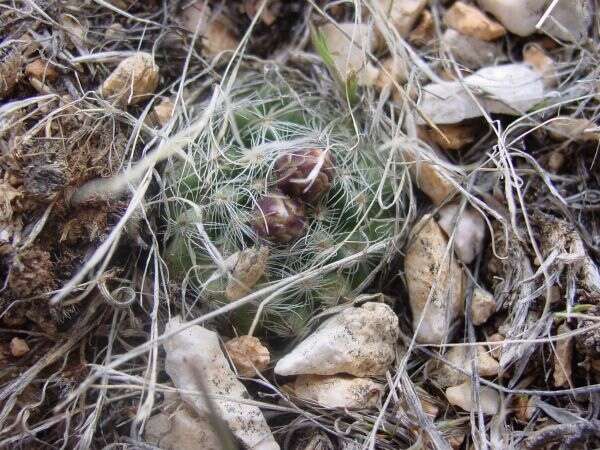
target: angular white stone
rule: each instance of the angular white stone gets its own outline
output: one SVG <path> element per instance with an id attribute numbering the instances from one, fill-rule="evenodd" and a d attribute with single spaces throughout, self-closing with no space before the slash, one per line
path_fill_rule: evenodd
<path id="1" fill-rule="evenodd" d="M 388 18 L 402 37 L 406 37 L 414 26 L 421 13 L 427 4 L 427 0 L 378 0 L 377 3 L 386 18 Z"/>
<path id="2" fill-rule="evenodd" d="M 354 73 L 357 77 L 358 83 L 362 85 L 371 85 L 375 83 L 379 73 L 378 69 L 372 65 L 369 61 L 368 53 L 373 52 L 376 44 L 376 38 L 370 26 L 363 24 L 356 24 L 352 22 L 336 24 L 329 23 L 319 28 L 320 32 L 323 36 L 336 68 L 343 80 L 347 80 L 350 75 Z"/>
<path id="3" fill-rule="evenodd" d="M 430 215 L 426 215 L 415 225 L 416 235 L 411 238 L 411 243 L 406 252 L 404 267 L 413 319 L 413 329 L 417 330 L 417 340 L 421 343 L 441 343 L 447 336 L 450 326 L 463 310 L 463 273 L 452 252 L 447 252 L 448 241 L 443 231 Z M 432 289 L 431 299 L 428 301 Z"/>
<path id="4" fill-rule="evenodd" d="M 432 377 L 438 386 L 443 388 L 460 384 L 469 380 L 471 369 L 471 361 L 469 348 L 465 346 L 451 347 L 444 356 L 450 363 L 465 370 L 469 374 L 465 374 L 455 369 L 449 365 L 441 361 L 435 361 L 432 373 Z M 482 377 L 494 377 L 498 375 L 499 369 L 499 363 L 489 353 L 483 346 L 478 346 L 476 352 L 478 375 Z"/>
<path id="5" fill-rule="evenodd" d="M 200 326 L 192 326 L 168 339 L 164 345 L 166 352 L 165 369 L 177 388 L 181 389 L 181 397 L 200 417 L 209 417 L 210 410 L 203 396 L 194 393 L 201 393 L 206 390 L 209 395 L 225 396 L 229 399 L 213 399 L 213 404 L 234 435 L 250 448 L 256 450 L 275 450 L 279 449 L 259 408 L 241 402 L 250 397 L 245 387 L 237 379 L 220 347 L 218 335 Z M 181 327 L 181 317 L 176 317 L 168 321 L 165 332 L 169 333 Z"/>
<path id="6" fill-rule="evenodd" d="M 435 123 L 457 123 L 470 118 L 483 116 L 482 108 L 486 112 L 513 115 L 520 115 L 528 110 L 544 99 L 544 81 L 542 76 L 527 64 L 519 63 L 485 67 L 473 74 L 464 78 L 464 85 L 459 81 L 432 83 L 423 87 L 423 95 L 419 102 L 420 110 Z M 466 88 L 470 90 L 477 102 L 467 93 Z M 424 119 L 419 119 L 419 124 L 425 124 Z"/>
<path id="7" fill-rule="evenodd" d="M 367 378 L 357 378 L 349 376 L 341 376 L 299 375 L 294 382 L 284 386 L 288 390 L 301 399 L 313 401 L 324 407 L 331 408 L 364 409 L 370 409 L 375 407 L 384 390 L 384 385 L 373 381 Z"/>
<path id="8" fill-rule="evenodd" d="M 162 450 L 194 450 L 217 449 L 221 447 L 221 443 L 217 435 L 212 429 L 208 418 L 197 415 L 188 405 L 184 403 L 177 397 L 177 401 L 167 405 L 165 410 L 149 418 L 145 427 L 144 438 L 146 442 L 159 446 Z"/>
<path id="9" fill-rule="evenodd" d="M 546 0 L 477 0 L 480 6 L 495 16 L 509 31 L 522 36 L 527 36 L 542 31 L 562 40 L 579 42 L 587 36 L 589 26 L 592 19 L 590 0 L 580 0 L 558 1 L 551 13 L 538 31 L 536 25 L 546 11 L 550 3 Z"/>
<path id="10" fill-rule="evenodd" d="M 476 410 L 476 404 L 474 399 L 472 396 L 472 384 L 468 381 L 460 385 L 447 388 L 446 390 L 446 396 L 449 403 L 457 406 L 466 411 L 470 412 Z M 479 395 L 481 410 L 485 415 L 494 415 L 498 413 L 500 406 L 500 395 L 494 390 L 486 386 L 480 386 Z"/>
<path id="11" fill-rule="evenodd" d="M 457 62 L 471 69 L 477 69 L 483 66 L 492 65 L 499 59 L 503 57 L 502 46 L 500 42 L 490 42 L 462 34 L 452 29 L 447 29 L 442 37 L 442 45 L 449 51 L 451 51 Z"/>
<path id="12" fill-rule="evenodd" d="M 458 217 L 460 210 L 460 205 L 456 204 L 447 204 L 439 210 L 438 224 L 444 231 L 449 238 L 454 232 L 454 250 L 457 256 L 464 264 L 471 264 L 482 249 L 486 231 L 485 223 L 480 213 L 470 207 L 466 207 Z M 456 231 L 453 226 L 456 218 Z"/>
<path id="13" fill-rule="evenodd" d="M 394 361 L 396 342 L 399 335 L 398 319 L 390 307 L 381 303 L 368 302 L 359 307 L 350 307 L 331 317 L 321 324 L 319 328 L 279 361 L 275 367 L 275 373 L 285 376 L 303 374 L 330 375 L 345 373 L 360 377 L 384 375 Z"/>

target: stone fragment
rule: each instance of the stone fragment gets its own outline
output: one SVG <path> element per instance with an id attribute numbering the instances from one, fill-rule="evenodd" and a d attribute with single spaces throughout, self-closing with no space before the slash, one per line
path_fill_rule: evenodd
<path id="1" fill-rule="evenodd" d="M 443 19 L 445 24 L 449 27 L 454 29 L 464 35 L 480 39 L 486 41 L 492 41 L 498 39 L 506 34 L 506 29 L 499 23 L 487 17 L 482 11 L 475 7 L 467 4 L 461 1 L 455 1 L 452 5 L 446 12 Z"/>
<path id="2" fill-rule="evenodd" d="M 547 127 L 551 138 L 558 141 L 568 140 L 572 140 L 576 142 L 600 142 L 600 128 L 591 120 L 580 118 L 575 118 L 568 116 L 559 116 L 551 120 Z"/>
<path id="3" fill-rule="evenodd" d="M 549 7 L 547 0 L 478 0 L 478 4 L 485 10 L 492 14 L 511 32 L 523 36 L 528 36 L 539 31 L 545 32 L 554 37 L 570 42 L 579 42 L 588 37 L 588 29 L 592 19 L 591 2 L 587 0 L 558 1 L 550 14 L 538 30 L 536 26 Z"/>
<path id="4" fill-rule="evenodd" d="M 452 203 L 446 205 L 439 210 L 438 224 L 444 231 L 448 237 L 454 234 L 454 250 L 457 256 L 463 263 L 468 264 L 472 263 L 481 251 L 486 234 L 486 230 L 485 223 L 480 213 L 468 206 L 460 213 L 460 205 L 456 203 Z"/>
<path id="5" fill-rule="evenodd" d="M 370 63 L 368 54 L 373 52 L 377 43 L 377 39 L 370 26 L 366 24 L 357 24 L 353 23 L 343 23 L 337 24 L 329 23 L 320 27 L 319 30 L 325 41 L 330 54 L 334 62 L 337 71 L 342 80 L 346 81 L 351 76 L 356 75 L 358 84 L 363 85 L 370 86 L 374 84 L 379 73 L 378 69 Z"/>
<path id="6" fill-rule="evenodd" d="M 368 302 L 359 307 L 350 307 L 331 317 L 321 324 L 319 328 L 279 361 L 275 367 L 275 374 L 287 376 L 301 374 L 330 375 L 345 373 L 360 377 L 381 376 L 389 369 L 395 358 L 396 341 L 399 335 L 398 319 L 390 307 L 381 303 Z"/>
<path id="7" fill-rule="evenodd" d="M 444 49 L 452 54 L 457 63 L 469 69 L 478 69 L 482 67 L 493 65 L 499 60 L 504 58 L 502 46 L 500 42 L 490 42 L 482 40 L 478 38 L 462 34 L 453 29 L 447 29 L 442 36 L 441 43 Z"/>
<path id="8" fill-rule="evenodd" d="M 469 412 L 478 410 L 475 401 L 472 396 L 472 384 L 468 381 L 460 385 L 446 388 L 446 397 L 449 403 Z M 498 413 L 500 408 L 500 395 L 494 390 L 486 386 L 480 386 L 479 393 L 480 408 L 483 414 L 488 415 L 494 415 Z"/>
<path id="9" fill-rule="evenodd" d="M 414 227 L 413 235 L 405 256 L 404 270 L 408 287 L 409 298 L 413 319 L 413 328 L 417 334 L 417 341 L 421 343 L 429 343 L 438 344 L 443 342 L 447 336 L 451 326 L 463 310 L 463 273 L 452 252 L 447 251 L 448 241 L 441 228 L 430 215 L 426 215 Z"/>
<path id="10" fill-rule="evenodd" d="M 50 64 L 46 62 L 41 59 L 37 59 L 29 63 L 25 68 L 25 72 L 26 76 L 30 77 L 43 82 L 49 81 L 50 82 L 54 82 L 58 77 L 58 73 L 56 69 Z"/>
<path id="11" fill-rule="evenodd" d="M 100 94 L 104 97 L 113 100 L 122 105 L 129 105 L 138 103 L 146 99 L 154 93 L 158 85 L 159 79 L 159 68 L 154 62 L 153 56 L 148 53 L 143 52 L 139 52 L 124 59 L 115 69 L 103 83 L 100 89 Z"/>
<path id="12" fill-rule="evenodd" d="M 488 291 L 480 287 L 476 287 L 471 301 L 471 310 L 473 325 L 478 326 L 484 324 L 496 311 L 496 303 L 492 294 Z"/>
<path id="13" fill-rule="evenodd" d="M 427 10 L 424 9 L 416 26 L 410 33 L 408 36 L 408 41 L 416 46 L 423 46 L 428 44 L 432 42 L 435 36 L 435 29 L 432 14 Z"/>
<path id="14" fill-rule="evenodd" d="M 288 390 L 296 396 L 304 400 L 313 401 L 326 408 L 341 408 L 358 410 L 375 408 L 379 399 L 384 391 L 384 385 L 373 381 L 367 378 L 359 378 L 342 375 L 329 376 L 311 375 L 299 375 L 294 382 L 284 386 Z"/>
<path id="15" fill-rule="evenodd" d="M 165 370 L 181 393 L 182 400 L 193 409 L 196 414 L 205 418 L 210 417 L 211 410 L 204 397 L 196 393 L 205 392 L 209 395 L 226 397 L 212 399 L 212 404 L 235 436 L 248 447 L 257 450 L 279 450 L 279 446 L 275 441 L 259 407 L 242 403 L 249 395 L 245 387 L 237 379 L 220 347 L 218 334 L 196 325 L 179 332 L 168 339 L 164 345 L 166 352 Z M 182 326 L 181 319 L 176 316 L 167 323 L 165 333 L 173 332 Z"/>
<path id="16" fill-rule="evenodd" d="M 518 63 L 486 67 L 479 70 L 472 75 L 464 77 L 463 82 L 455 81 L 431 83 L 423 87 L 423 94 L 418 104 L 422 113 L 434 123 L 450 124 L 460 122 L 470 118 L 483 116 L 482 110 L 491 113 L 513 115 L 522 115 L 544 99 L 545 91 L 544 81 L 540 74 L 525 63 Z M 418 124 L 424 124 L 425 120 L 419 117 Z M 466 87 L 470 90 L 475 99 L 467 92 Z"/>
<path id="17" fill-rule="evenodd" d="M 198 450 L 217 449 L 221 448 L 222 444 L 218 436 L 213 430 L 209 419 L 198 415 L 185 403 L 176 395 L 177 401 L 163 405 L 160 412 L 150 417 L 145 426 L 144 438 L 146 442 L 158 446 L 163 450 Z"/>
<path id="18" fill-rule="evenodd" d="M 559 83 L 559 77 L 555 62 L 546 53 L 539 45 L 533 44 L 527 44 L 523 50 L 523 60 L 541 75 L 547 88 L 557 87 Z"/>
<path id="19" fill-rule="evenodd" d="M 457 385 L 469 380 L 471 371 L 471 360 L 469 348 L 466 346 L 453 346 L 448 350 L 444 356 L 450 363 L 465 370 L 467 374 L 462 373 L 442 361 L 435 361 L 432 365 L 432 372 L 431 376 L 439 387 L 444 388 Z M 477 372 L 480 377 L 497 377 L 499 370 L 499 363 L 489 353 L 483 346 L 478 346 L 476 350 L 477 366 Z"/>
<path id="20" fill-rule="evenodd" d="M 270 354 L 268 349 L 262 344 L 258 338 L 251 336 L 239 336 L 226 342 L 225 347 L 227 352 L 238 372 L 238 374 L 244 377 L 252 377 L 256 376 L 256 371 L 262 372 L 269 366 L 270 360 Z"/>
<path id="21" fill-rule="evenodd" d="M 21 357 L 28 353 L 30 349 L 26 341 L 18 337 L 14 337 L 10 343 L 10 349 L 12 356 L 17 357 Z"/>
<path id="22" fill-rule="evenodd" d="M 385 17 L 389 19 L 402 38 L 407 36 L 413 28 L 419 17 L 427 4 L 427 0 L 377 0 L 378 3 Z"/>

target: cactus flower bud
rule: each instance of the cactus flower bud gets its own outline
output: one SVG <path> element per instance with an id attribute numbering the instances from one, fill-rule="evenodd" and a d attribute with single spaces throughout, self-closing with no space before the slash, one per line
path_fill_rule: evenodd
<path id="1" fill-rule="evenodd" d="M 293 197 L 297 197 L 309 203 L 316 201 L 323 195 L 329 191 L 335 173 L 334 166 L 334 161 L 331 153 L 315 148 L 290 152 L 283 155 L 278 158 L 275 163 L 275 174 L 277 178 L 278 187 L 284 192 Z"/>
<path id="2" fill-rule="evenodd" d="M 264 196 L 257 201 L 257 206 L 254 213 L 253 226 L 256 232 L 261 236 L 280 243 L 287 243 L 299 237 L 304 234 L 307 224 L 303 206 L 299 201 L 278 193 L 272 193 Z"/>

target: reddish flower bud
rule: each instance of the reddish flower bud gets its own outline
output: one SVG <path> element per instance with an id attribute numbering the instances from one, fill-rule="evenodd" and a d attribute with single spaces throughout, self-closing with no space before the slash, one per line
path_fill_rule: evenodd
<path id="1" fill-rule="evenodd" d="M 284 192 L 293 197 L 298 197 L 309 203 L 317 200 L 323 195 L 329 191 L 335 173 L 334 162 L 331 152 L 326 152 L 320 149 L 312 148 L 313 149 L 297 150 L 284 154 L 277 159 L 275 163 L 275 173 L 277 180 L 278 187 Z"/>
<path id="2" fill-rule="evenodd" d="M 272 193 L 266 195 L 258 200 L 254 213 L 253 224 L 254 230 L 261 236 L 280 243 L 287 243 L 303 235 L 307 224 L 303 206 L 299 201 L 278 193 Z"/>

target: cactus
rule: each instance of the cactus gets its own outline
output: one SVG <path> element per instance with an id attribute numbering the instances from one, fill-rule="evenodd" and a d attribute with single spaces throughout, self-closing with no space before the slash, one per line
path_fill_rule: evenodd
<path id="1" fill-rule="evenodd" d="M 394 180 L 382 180 L 385 158 L 377 152 L 376 142 L 365 135 L 357 137 L 353 124 L 336 101 L 323 99 L 303 81 L 270 81 L 256 74 L 249 74 L 233 89 L 223 110 L 214 114 L 209 129 L 201 133 L 189 147 L 186 160 L 173 162 L 166 170 L 167 196 L 164 217 L 168 225 L 165 256 L 172 280 L 183 281 L 195 291 L 196 297 L 215 306 L 229 302 L 263 286 L 346 257 L 359 254 L 371 245 L 393 237 L 397 219 L 403 215 L 394 199 Z M 320 273 L 306 282 L 295 285 L 264 308 L 260 322 L 260 331 L 280 335 L 297 335 L 316 312 L 355 295 L 362 282 L 379 266 L 383 253 L 361 257 L 331 273 Z M 237 312 L 234 323 L 245 329 L 253 320 L 258 302 Z M 246 261 L 244 268 L 252 276 L 240 276 L 236 266 L 241 259 Z M 252 261 L 259 261 L 259 267 L 252 267 Z"/>

